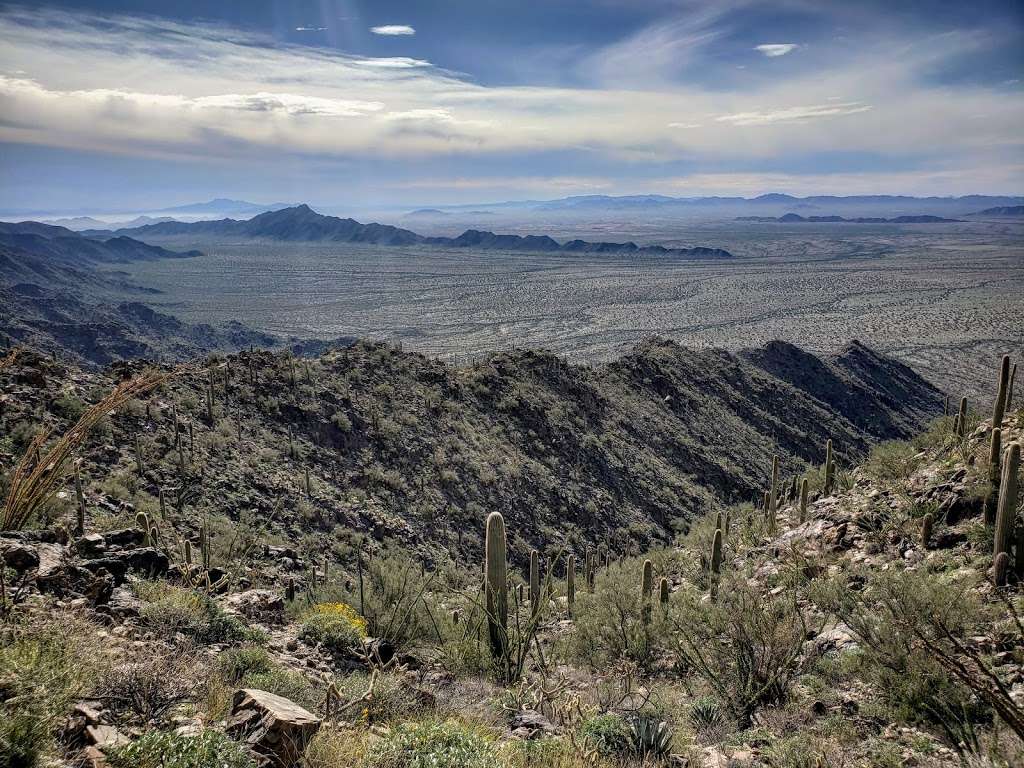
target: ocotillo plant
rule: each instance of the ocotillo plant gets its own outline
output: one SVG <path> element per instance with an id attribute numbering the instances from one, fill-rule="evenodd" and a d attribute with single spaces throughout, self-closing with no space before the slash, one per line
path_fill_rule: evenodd
<path id="1" fill-rule="evenodd" d="M 567 603 L 569 616 L 572 617 L 575 598 L 575 570 L 576 564 L 574 555 L 569 555 L 567 559 L 566 587 L 567 589 Z"/>
<path id="2" fill-rule="evenodd" d="M 1001 429 L 997 427 L 992 430 L 990 442 L 988 473 L 989 486 L 984 501 L 984 521 L 986 525 L 991 526 L 995 524 L 998 504 L 1001 476 Z"/>
<path id="3" fill-rule="evenodd" d="M 831 495 L 834 478 L 835 467 L 833 457 L 833 444 L 831 438 L 826 441 L 826 451 L 824 491 L 825 495 Z"/>
<path id="4" fill-rule="evenodd" d="M 529 579 L 529 594 L 531 609 L 532 612 L 536 612 L 538 608 L 540 599 L 540 583 L 539 560 L 539 552 L 535 549 L 530 552 Z"/>
<path id="5" fill-rule="evenodd" d="M 928 548 L 930 544 L 934 522 L 934 517 L 930 512 L 922 517 L 921 526 L 921 544 L 923 548 Z"/>
<path id="6" fill-rule="evenodd" d="M 650 622 L 651 614 L 651 603 L 653 587 L 653 565 L 651 560 L 646 559 L 643 564 L 642 570 L 641 587 L 641 596 L 640 594 L 643 622 L 646 624 Z"/>
<path id="7" fill-rule="evenodd" d="M 74 484 L 77 504 L 76 517 L 76 535 L 81 537 L 84 533 L 85 523 L 85 502 L 80 473 L 81 460 L 79 459 L 73 463 L 74 471 Z"/>
<path id="8" fill-rule="evenodd" d="M 805 522 L 807 513 L 808 499 L 808 488 L 809 484 L 807 478 L 803 478 L 800 483 L 799 502 L 799 521 L 801 524 Z"/>
<path id="9" fill-rule="evenodd" d="M 776 529 L 777 508 L 778 500 L 779 460 L 778 456 L 774 454 L 772 461 L 771 482 L 769 500 L 769 507 L 767 511 L 769 532 L 774 533 Z"/>
<path id="10" fill-rule="evenodd" d="M 709 576 L 710 584 L 710 592 L 713 599 L 717 596 L 718 581 L 720 575 L 723 558 L 722 545 L 722 534 L 720 530 L 716 530 L 713 540 L 710 564 L 710 572 Z"/>
<path id="11" fill-rule="evenodd" d="M 507 619 L 508 605 L 507 582 L 507 547 L 504 521 L 501 513 L 493 512 L 487 516 L 485 534 L 485 601 L 488 623 L 489 638 L 492 657 L 498 659 L 504 658 L 507 650 Z"/>
<path id="12" fill-rule="evenodd" d="M 1009 444 L 1004 457 L 1000 493 L 995 526 L 993 556 L 997 559 L 1001 553 L 1006 553 L 1008 558 L 1013 535 L 1018 493 L 1018 476 L 1020 463 L 1021 445 L 1017 442 Z M 1001 583 L 997 581 L 997 585 L 1001 586 L 1005 585 L 1005 580 Z"/>
<path id="13" fill-rule="evenodd" d="M 1009 355 L 1004 355 L 1000 364 L 997 382 L 997 392 L 993 407 L 992 427 L 997 428 L 1001 427 L 1005 412 L 1007 403 L 1007 397 L 1010 375 L 1010 359 Z"/>

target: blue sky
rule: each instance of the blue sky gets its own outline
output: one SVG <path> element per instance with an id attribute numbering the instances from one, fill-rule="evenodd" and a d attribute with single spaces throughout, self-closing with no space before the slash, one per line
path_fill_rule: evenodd
<path id="1" fill-rule="evenodd" d="M 85 0 L 27 5 L 0 4 L 0 208 L 138 210 L 223 195 L 266 202 L 302 200 L 325 206 L 365 207 L 646 192 L 677 195 L 791 193 L 1021 194 L 1024 190 L 1024 8 L 1020 2 L 831 2 L 827 0 L 595 0 L 398 2 L 232 0 L 228 2 Z"/>

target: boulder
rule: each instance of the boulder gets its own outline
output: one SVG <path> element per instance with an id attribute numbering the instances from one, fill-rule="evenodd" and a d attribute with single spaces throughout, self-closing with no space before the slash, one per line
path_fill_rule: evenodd
<path id="1" fill-rule="evenodd" d="M 106 548 L 131 548 L 141 546 L 146 537 L 143 530 L 132 528 L 104 532 L 102 537 L 105 544 Z"/>
<path id="2" fill-rule="evenodd" d="M 321 722 L 319 718 L 286 698 L 259 689 L 240 689 L 234 693 L 232 712 L 226 728 L 229 734 L 242 741 L 254 752 L 264 757 L 270 765 L 276 768 L 291 768 L 300 758 L 309 742 L 319 729 Z"/>
<path id="3" fill-rule="evenodd" d="M 38 567 L 40 563 L 40 558 L 35 548 L 18 542 L 10 541 L 0 541 L 0 562 L 17 572 L 21 573 Z"/>
<path id="4" fill-rule="evenodd" d="M 528 740 L 536 739 L 557 732 L 557 728 L 543 715 L 533 710 L 524 710 L 516 713 L 512 718 L 510 725 L 511 735 L 519 739 Z"/>
<path id="5" fill-rule="evenodd" d="M 284 621 L 285 602 L 281 593 L 263 589 L 251 589 L 230 595 L 225 600 L 224 604 L 226 609 L 251 620 L 272 624 L 278 624 Z"/>

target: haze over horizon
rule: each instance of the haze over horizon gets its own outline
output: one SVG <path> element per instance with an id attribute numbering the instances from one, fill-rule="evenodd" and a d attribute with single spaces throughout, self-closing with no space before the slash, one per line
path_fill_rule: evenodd
<path id="1" fill-rule="evenodd" d="M 969 7 L 932 0 L 901 5 L 788 2 L 554 2 L 535 7 L 454 2 L 437 9 L 395 0 L 367 5 L 346 0 L 232 3 L 76 0 L 29 5 L 0 4 L 0 209 L 152 210 L 217 197 L 264 201 L 306 201 L 328 207 L 421 206 L 587 194 L 664 194 L 674 196 L 788 194 L 1014 195 L 1024 193 L 1024 104 L 1021 6 L 1014 2 L 980 2 Z"/>

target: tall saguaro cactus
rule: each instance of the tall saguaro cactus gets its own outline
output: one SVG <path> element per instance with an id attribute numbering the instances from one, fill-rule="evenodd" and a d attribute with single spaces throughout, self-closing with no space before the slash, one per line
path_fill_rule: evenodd
<path id="1" fill-rule="evenodd" d="M 1018 477 L 1020 462 L 1021 446 L 1017 441 L 1009 445 L 1005 453 L 999 499 L 995 526 L 993 555 L 997 560 L 1003 552 L 1009 557 L 1009 551 L 1013 537 L 1014 520 L 1018 495 Z M 996 582 L 1000 586 L 1004 586 L 1006 573 L 1004 569 L 1002 583 Z"/>
<path id="2" fill-rule="evenodd" d="M 1010 359 L 1009 355 L 1004 355 L 1000 365 L 997 383 L 997 392 L 993 407 L 992 425 L 994 429 L 1001 427 L 1007 404 L 1010 375 Z"/>
<path id="3" fill-rule="evenodd" d="M 722 534 L 721 530 L 716 530 L 713 539 L 709 573 L 711 595 L 713 600 L 717 595 L 718 583 L 723 559 L 722 544 Z"/>
<path id="4" fill-rule="evenodd" d="M 984 502 L 984 521 L 987 526 L 995 525 L 999 497 L 1001 476 L 1001 430 L 998 426 L 992 430 L 990 444 L 988 474 L 989 487 Z"/>
<path id="5" fill-rule="evenodd" d="M 825 495 L 831 495 L 834 480 L 835 466 L 833 456 L 833 442 L 829 438 L 826 443 L 825 477 L 824 488 Z"/>
<path id="6" fill-rule="evenodd" d="M 640 594 L 643 622 L 646 624 L 650 622 L 651 614 L 651 603 L 653 587 L 653 564 L 650 559 L 646 559 L 643 564 L 642 570 L 641 587 L 641 596 Z"/>
<path id="7" fill-rule="evenodd" d="M 773 534 L 776 529 L 776 525 L 778 498 L 779 465 L 779 459 L 778 455 L 773 455 L 772 462 L 771 481 L 769 501 L 769 507 L 767 511 L 769 531 Z"/>
<path id="8" fill-rule="evenodd" d="M 540 583 L 539 552 L 535 549 L 530 552 L 529 579 L 529 595 L 531 612 L 536 612 L 538 608 L 540 600 Z"/>
<path id="9" fill-rule="evenodd" d="M 808 493 L 809 485 L 807 477 L 801 479 L 799 494 L 799 523 L 804 523 L 807 515 L 808 497 Z"/>
<path id="10" fill-rule="evenodd" d="M 575 575 L 576 563 L 574 555 L 569 555 L 567 559 L 567 571 L 566 575 L 567 587 L 567 603 L 569 616 L 572 618 L 575 599 Z"/>
<path id="11" fill-rule="evenodd" d="M 485 602 L 487 614 L 490 645 L 492 656 L 498 660 L 506 655 L 507 643 L 507 618 L 508 606 L 507 583 L 506 534 L 504 521 L 501 513 L 493 512 L 486 518 L 485 541 Z"/>
<path id="12" fill-rule="evenodd" d="M 1013 393 L 1017 369 L 1017 365 L 1015 362 L 1012 366 L 1007 390 L 1006 407 L 1008 411 L 1012 407 Z"/>
<path id="13" fill-rule="evenodd" d="M 966 436 L 967 430 L 967 419 L 968 401 L 966 396 L 961 398 L 957 417 L 955 423 L 955 433 L 961 438 Z"/>

